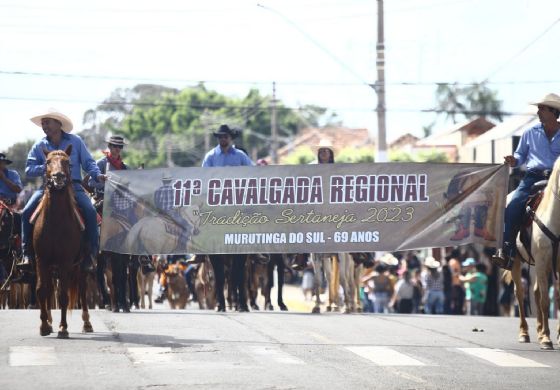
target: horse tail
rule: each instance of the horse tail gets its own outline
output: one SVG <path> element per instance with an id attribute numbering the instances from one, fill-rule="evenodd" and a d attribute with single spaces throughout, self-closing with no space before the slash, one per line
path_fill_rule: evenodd
<path id="1" fill-rule="evenodd" d="M 512 273 L 510 270 L 504 270 L 502 274 L 501 280 L 508 285 L 510 285 L 511 284 L 513 280 Z"/>
<path id="2" fill-rule="evenodd" d="M 72 311 L 73 309 L 77 307 L 76 305 L 79 299 L 80 288 L 80 284 L 81 272 L 79 264 L 75 264 L 72 268 L 69 284 L 68 297 L 69 297 L 68 310 Z"/>

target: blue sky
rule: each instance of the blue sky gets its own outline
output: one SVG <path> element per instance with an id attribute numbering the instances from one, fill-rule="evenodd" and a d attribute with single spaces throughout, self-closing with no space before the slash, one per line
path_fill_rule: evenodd
<path id="1" fill-rule="evenodd" d="M 277 96 L 292 108 L 302 104 L 319 104 L 336 111 L 347 126 L 368 128 L 376 134 L 375 93 L 363 83 L 375 82 L 376 0 L 261 0 L 273 12 L 257 6 L 255 0 L 166 1 L 98 0 L 94 2 L 21 0 L 0 0 L 0 129 L 0 151 L 18 141 L 41 138 L 43 132 L 28 119 L 52 106 L 68 114 L 79 131 L 83 113 L 105 98 L 117 87 L 131 87 L 140 82 L 158 83 L 179 88 L 206 81 L 209 87 L 231 96 L 243 96 L 252 86 L 270 94 L 272 81 L 277 81 Z M 525 112 L 528 103 L 550 92 L 560 93 L 557 51 L 560 44 L 560 8 L 555 0 L 385 0 L 386 75 L 387 83 L 387 137 L 389 141 L 407 132 L 421 136 L 423 126 L 434 121 L 434 115 L 420 112 L 434 106 L 435 82 L 470 83 L 489 79 L 491 87 L 497 90 L 507 112 Z M 440 120 L 434 131 L 442 130 L 446 125 Z"/>

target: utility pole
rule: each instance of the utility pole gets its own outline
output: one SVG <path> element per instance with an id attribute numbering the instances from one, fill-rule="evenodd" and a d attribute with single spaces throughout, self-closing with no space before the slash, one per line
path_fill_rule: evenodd
<path id="1" fill-rule="evenodd" d="M 387 162 L 386 126 L 386 113 L 385 90 L 385 81 L 384 30 L 384 21 L 383 0 L 377 0 L 378 8 L 377 14 L 378 18 L 377 23 L 377 43 L 376 47 L 377 57 L 376 63 L 377 73 L 377 81 L 375 85 L 375 89 L 378 99 L 378 103 L 376 108 L 378 128 L 377 151 L 376 162 Z"/>
<path id="2" fill-rule="evenodd" d="M 273 89 L 271 104 L 271 146 L 270 154 L 273 164 L 278 164 L 278 156 L 277 152 L 278 146 L 277 121 L 276 98 L 276 86 L 274 81 L 272 85 Z"/>

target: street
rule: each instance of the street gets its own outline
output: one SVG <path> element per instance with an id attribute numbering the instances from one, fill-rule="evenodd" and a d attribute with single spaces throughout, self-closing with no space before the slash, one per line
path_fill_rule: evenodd
<path id="1" fill-rule="evenodd" d="M 95 310 L 90 312 L 95 333 L 82 335 L 80 311 L 73 311 L 69 321 L 70 340 L 58 340 L 55 334 L 47 337 L 39 337 L 39 310 L 0 311 L 0 389 L 166 389 L 202 388 L 275 389 L 339 389 L 358 388 L 401 389 L 494 389 L 519 388 L 546 389 L 559 386 L 560 351 L 540 351 L 536 340 L 534 319 L 529 321 L 533 343 L 517 344 L 517 318 L 415 315 L 322 313 L 317 315 L 300 312 L 256 312 L 246 313 L 201 311 L 191 305 L 185 311 L 172 311 L 158 304 L 154 310 L 134 310 L 129 314 Z M 59 312 L 53 311 L 54 324 L 58 324 Z"/>

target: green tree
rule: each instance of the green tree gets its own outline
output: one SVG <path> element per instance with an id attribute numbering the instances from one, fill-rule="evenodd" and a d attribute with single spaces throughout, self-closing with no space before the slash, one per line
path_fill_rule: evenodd
<path id="1" fill-rule="evenodd" d="M 28 141 L 20 142 L 16 143 L 11 146 L 4 152 L 9 159 L 12 160 L 12 164 L 9 165 L 9 169 L 15 170 L 20 174 L 22 181 L 24 185 L 28 182 L 35 181 L 35 178 L 28 179 L 25 173 L 25 169 L 27 157 L 28 154 L 35 142 L 34 140 L 26 140 Z"/>
<path id="2" fill-rule="evenodd" d="M 502 112 L 501 114 L 502 101 L 498 99 L 498 92 L 492 90 L 488 87 L 486 82 L 472 84 L 468 86 L 461 86 L 456 83 L 452 84 L 438 84 L 436 91 L 436 106 L 434 109 L 438 114 L 442 114 L 456 123 L 458 115 L 468 119 L 472 119 L 480 116 L 497 119 L 498 121 L 502 121 Z"/>
<path id="3" fill-rule="evenodd" d="M 95 115 L 102 115 L 103 119 L 97 127 L 89 125 L 87 140 L 96 143 L 105 136 L 107 132 L 119 133 L 131 142 L 124 152 L 124 157 L 131 167 L 144 163 L 146 167 L 177 166 L 194 166 L 199 165 L 206 152 L 216 144 L 211 131 L 223 123 L 243 129 L 241 137 L 235 141 L 236 145 L 245 147 L 253 158 L 268 155 L 271 143 L 271 97 L 262 95 L 258 90 L 252 88 L 244 98 L 228 97 L 208 88 L 202 84 L 186 88 L 180 91 L 160 86 L 148 85 L 137 86 L 131 90 L 117 90 L 101 105 L 95 110 Z M 325 120 L 329 121 L 336 117 L 325 109 L 315 106 L 305 106 L 298 110 L 289 109 L 280 102 L 276 102 L 279 146 L 283 146 L 296 134 L 301 127 L 318 124 Z M 93 113 L 87 112 L 88 124 L 94 117 Z M 98 145 L 87 144 L 91 147 L 104 147 L 102 143 Z"/>

